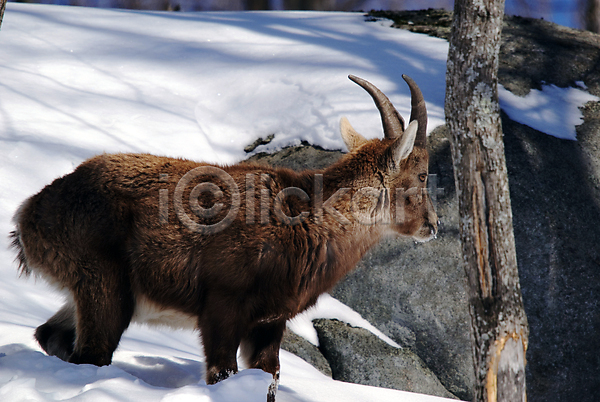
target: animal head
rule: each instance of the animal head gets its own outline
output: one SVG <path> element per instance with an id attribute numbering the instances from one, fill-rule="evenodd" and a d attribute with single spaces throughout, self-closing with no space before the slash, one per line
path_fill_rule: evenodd
<path id="1" fill-rule="evenodd" d="M 438 219 L 427 191 L 428 171 L 428 157 L 426 132 L 427 122 L 427 113 L 424 98 L 418 86 L 410 77 L 402 75 L 411 90 L 411 107 L 410 124 L 405 128 L 404 120 L 384 93 L 369 82 L 356 76 L 350 75 L 350 79 L 362 87 L 371 95 L 381 115 L 384 134 L 384 139 L 367 140 L 353 128 L 345 117 L 341 118 L 340 125 L 342 137 L 351 155 L 362 162 L 369 159 L 370 163 L 357 164 L 357 168 L 364 167 L 375 170 L 362 175 L 358 172 L 354 188 L 367 188 L 378 196 L 367 208 L 371 217 L 376 216 L 390 224 L 390 228 L 397 234 L 413 237 L 416 241 L 428 241 L 436 236 L 438 227 Z M 358 197 L 363 201 L 367 197 Z"/>

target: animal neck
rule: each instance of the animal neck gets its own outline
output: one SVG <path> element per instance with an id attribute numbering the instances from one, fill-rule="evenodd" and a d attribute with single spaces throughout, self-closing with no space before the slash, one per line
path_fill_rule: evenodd
<path id="1" fill-rule="evenodd" d="M 377 208 L 377 202 L 367 203 L 366 213 L 357 212 L 352 203 L 362 196 L 358 187 L 357 171 L 349 163 L 339 163 L 324 170 L 311 173 L 311 184 L 314 190 L 313 199 L 317 200 L 313 207 L 315 212 L 311 226 L 311 231 L 316 243 L 311 271 L 314 275 L 309 286 L 318 294 L 327 291 L 339 280 L 354 268 L 368 250 L 378 243 L 389 230 L 389 224 L 385 222 L 389 219 L 389 194 L 386 193 L 387 205 Z"/>
<path id="2" fill-rule="evenodd" d="M 361 260 L 365 253 L 381 239 L 385 232 L 378 227 L 371 227 L 359 225 L 344 226 L 321 228 L 320 234 L 317 238 L 318 245 L 313 249 L 312 260 L 303 275 L 298 289 L 300 289 L 299 312 L 311 306 L 316 302 L 319 295 L 330 290 L 338 281 L 355 268 L 356 264 Z"/>
<path id="3" fill-rule="evenodd" d="M 381 227 L 376 225 L 370 226 L 359 224 L 355 224 L 342 236 L 332 236 L 328 242 L 330 247 L 337 256 L 336 260 L 341 264 L 340 271 L 342 277 L 355 268 L 355 266 L 372 247 L 379 243 L 385 232 Z"/>

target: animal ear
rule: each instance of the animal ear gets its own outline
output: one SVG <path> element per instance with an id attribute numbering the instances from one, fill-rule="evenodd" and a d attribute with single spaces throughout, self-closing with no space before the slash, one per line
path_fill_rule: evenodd
<path id="1" fill-rule="evenodd" d="M 355 131 L 346 117 L 342 117 L 340 121 L 340 129 L 342 138 L 349 151 L 353 151 L 368 141 L 363 136 Z"/>
<path id="2" fill-rule="evenodd" d="M 409 125 L 400 138 L 395 141 L 392 145 L 392 153 L 394 161 L 398 164 L 402 161 L 406 159 L 411 153 L 413 149 L 418 128 L 418 123 L 415 119 Z"/>

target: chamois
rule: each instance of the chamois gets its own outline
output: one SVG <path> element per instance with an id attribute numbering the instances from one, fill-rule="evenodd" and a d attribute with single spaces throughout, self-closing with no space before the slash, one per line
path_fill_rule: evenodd
<path id="1" fill-rule="evenodd" d="M 437 236 L 438 219 L 426 190 L 429 158 L 426 147 L 427 112 L 421 91 L 411 78 L 403 76 L 411 91 L 411 114 L 409 127 L 386 96 L 371 83 L 351 75 L 350 79 L 365 89 L 372 97 L 381 115 L 385 139 L 368 140 L 354 130 L 346 118 L 340 119 L 341 136 L 350 152 L 325 170 L 300 172 L 245 162 L 229 166 L 217 166 L 180 159 L 141 154 L 103 154 L 85 161 L 71 173 L 55 180 L 23 203 L 13 218 L 16 228 L 11 234 L 21 273 L 39 275 L 68 295 L 67 303 L 35 332 L 35 337 L 46 353 L 76 364 L 108 365 L 130 321 L 199 329 L 206 360 L 206 383 L 214 384 L 237 372 L 236 353 L 239 347 L 248 367 L 261 369 L 274 376 L 266 398 L 274 402 L 279 378 L 279 348 L 288 320 L 315 304 L 319 295 L 325 292 L 354 267 L 367 250 L 388 234 L 408 236 L 424 242 Z"/>

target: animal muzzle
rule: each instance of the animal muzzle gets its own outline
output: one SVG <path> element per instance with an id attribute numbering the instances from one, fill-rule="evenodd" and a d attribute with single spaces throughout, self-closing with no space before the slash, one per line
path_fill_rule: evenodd
<path id="1" fill-rule="evenodd" d="M 413 237 L 416 241 L 421 242 L 426 242 L 431 240 L 437 238 L 437 236 L 439 221 L 435 220 L 433 223 L 428 221 L 423 224 L 423 225 L 417 232 Z"/>
<path id="2" fill-rule="evenodd" d="M 429 198 L 428 202 L 427 215 L 421 227 L 413 237 L 416 241 L 425 242 L 437 238 L 438 229 L 440 222 L 438 217 L 433 207 L 431 200 Z"/>

